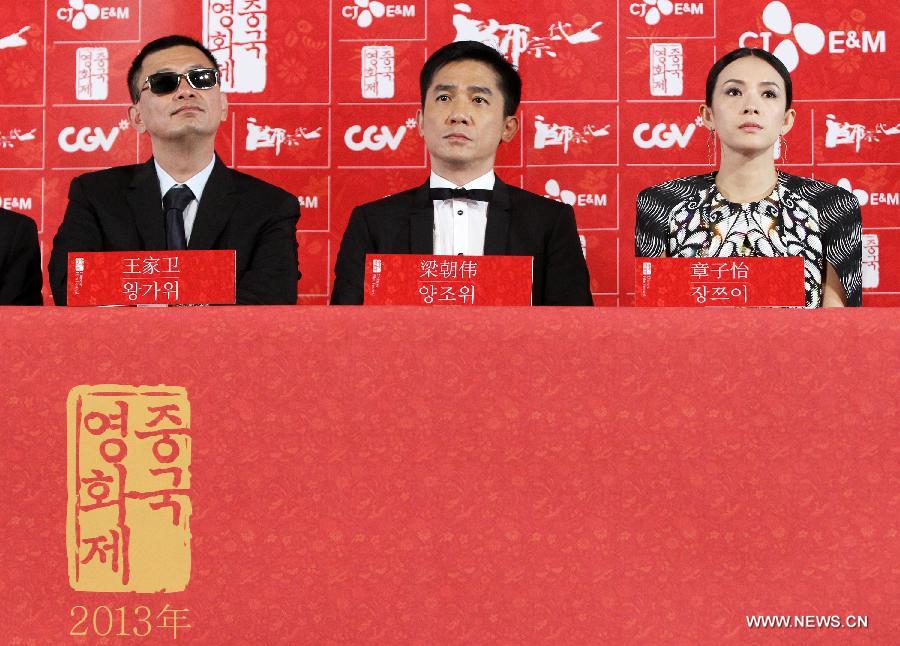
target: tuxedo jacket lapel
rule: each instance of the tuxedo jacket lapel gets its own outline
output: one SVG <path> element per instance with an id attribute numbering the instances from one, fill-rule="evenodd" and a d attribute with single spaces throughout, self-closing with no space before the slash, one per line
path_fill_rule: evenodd
<path id="1" fill-rule="evenodd" d="M 491 200 L 488 205 L 484 244 L 484 255 L 505 255 L 508 251 L 507 245 L 510 220 L 510 203 L 508 186 L 496 176 Z"/>
<path id="2" fill-rule="evenodd" d="M 432 254 L 434 247 L 434 206 L 429 194 L 430 182 L 426 181 L 415 193 L 413 209 L 410 214 L 410 246 L 409 253 L 416 254 Z"/>
<path id="3" fill-rule="evenodd" d="M 161 250 L 166 249 L 166 242 L 164 218 L 162 210 L 162 197 L 160 191 L 159 182 L 153 159 L 138 167 L 127 190 L 126 200 L 132 212 L 136 226 L 145 250 Z"/>
<path id="4" fill-rule="evenodd" d="M 217 156 L 215 164 L 200 199 L 198 210 L 188 245 L 188 249 L 212 249 L 218 237 L 231 217 L 236 205 L 232 175 L 232 171 L 225 166 Z"/>

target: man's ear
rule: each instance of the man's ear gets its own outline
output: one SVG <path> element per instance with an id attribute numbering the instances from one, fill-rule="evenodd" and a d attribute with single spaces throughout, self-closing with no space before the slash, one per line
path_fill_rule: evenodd
<path id="1" fill-rule="evenodd" d="M 518 131 L 520 126 L 518 117 L 515 115 L 505 117 L 504 128 L 500 139 L 505 143 L 509 143 L 515 136 Z"/>
<path id="2" fill-rule="evenodd" d="M 423 124 L 424 115 L 421 107 L 417 109 L 416 116 L 417 128 L 419 135 L 424 137 Z"/>
<path id="3" fill-rule="evenodd" d="M 133 129 L 139 133 L 143 133 L 146 131 L 146 127 L 143 122 L 142 115 L 140 108 L 137 104 L 133 104 L 128 109 L 128 119 Z"/>
<path id="4" fill-rule="evenodd" d="M 228 115 L 228 101 L 226 93 L 220 91 L 221 120 L 221 122 L 226 122 Z"/>

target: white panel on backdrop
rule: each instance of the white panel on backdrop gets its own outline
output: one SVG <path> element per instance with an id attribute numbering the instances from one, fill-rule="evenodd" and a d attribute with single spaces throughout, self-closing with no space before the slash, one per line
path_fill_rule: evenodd
<path id="1" fill-rule="evenodd" d="M 76 99 L 80 101 L 92 100 L 101 101 L 106 100 L 108 96 L 109 54 L 107 47 L 78 47 L 75 52 L 76 64 L 75 82 L 76 86 Z"/>
<path id="2" fill-rule="evenodd" d="M 267 0 L 233 0 L 227 3 L 214 0 L 203 0 L 203 40 L 218 60 L 222 74 L 222 87 L 226 92 L 249 93 L 259 93 L 265 90 L 267 81 L 267 25 L 268 21 Z"/>
<path id="3" fill-rule="evenodd" d="M 361 51 L 361 87 L 362 97 L 368 99 L 393 99 L 395 78 L 394 72 L 395 66 L 395 54 L 393 46 L 386 45 L 378 46 L 364 46 Z"/>
<path id="4" fill-rule="evenodd" d="M 862 238 L 863 252 L 863 288 L 873 289 L 879 287 L 879 242 L 877 234 L 864 234 Z"/>
<path id="5" fill-rule="evenodd" d="M 681 96 L 683 92 L 684 68 L 684 58 L 682 45 L 678 43 L 653 43 L 650 47 L 650 91 L 652 96 Z"/>

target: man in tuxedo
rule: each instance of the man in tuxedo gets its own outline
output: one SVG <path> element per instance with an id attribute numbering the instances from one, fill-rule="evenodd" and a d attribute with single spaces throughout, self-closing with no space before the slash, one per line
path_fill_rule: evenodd
<path id="1" fill-rule="evenodd" d="M 167 36 L 148 43 L 135 58 L 127 75 L 132 102 L 128 117 L 134 129 L 149 136 L 154 157 L 143 164 L 118 167 L 82 175 L 72 180 L 65 217 L 55 237 L 49 267 L 52 292 L 56 304 L 66 304 L 67 253 L 73 251 L 106 251 L 202 249 L 232 249 L 236 251 L 236 299 L 238 304 L 295 304 L 297 299 L 298 261 L 295 231 L 300 211 L 296 197 L 277 187 L 226 167 L 214 153 L 214 142 L 218 128 L 227 118 L 227 99 L 220 87 L 218 66 L 212 54 L 199 41 L 183 36 Z"/>
<path id="2" fill-rule="evenodd" d="M 431 161 L 431 176 L 424 185 L 354 208 L 343 237 L 336 263 L 332 304 L 362 304 L 366 253 L 463 255 L 525 255 L 534 256 L 532 302 L 536 305 L 592 305 L 588 274 L 578 235 L 572 207 L 506 184 L 492 171 L 499 144 L 513 140 L 520 126 L 516 113 L 521 95 L 521 80 L 516 70 L 496 50 L 476 41 L 453 42 L 436 51 L 426 62 L 420 74 L 421 107 L 417 112 L 418 132 L 424 139 Z"/>
<path id="3" fill-rule="evenodd" d="M 32 218 L 0 208 L 0 305 L 42 305 L 42 279 L 37 226 Z"/>

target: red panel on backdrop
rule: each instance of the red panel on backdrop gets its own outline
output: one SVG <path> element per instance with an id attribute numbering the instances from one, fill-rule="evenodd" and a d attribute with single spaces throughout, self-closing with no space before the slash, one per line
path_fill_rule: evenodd
<path id="1" fill-rule="evenodd" d="M 364 0 L 294 3 L 284 0 L 155 2 L 148 0 L 96 0 L 89 2 L 25 0 L 0 6 L 0 170 L 0 202 L 43 222 L 42 240 L 47 250 L 64 211 L 66 186 L 73 173 L 148 158 L 149 144 L 123 123 L 128 103 L 124 74 L 140 43 L 173 31 L 204 39 L 221 62 L 232 111 L 216 142 L 222 160 L 284 186 L 301 199 L 301 263 L 314 267 L 299 284 L 302 303 L 320 303 L 330 287 L 331 266 L 350 210 L 356 203 L 423 182 L 428 171 L 424 147 L 412 123 L 419 102 L 418 73 L 428 54 L 452 39 L 477 39 L 500 48 L 519 68 L 525 83 L 519 135 L 498 153 L 500 175 L 539 193 L 574 202 L 578 224 L 594 253 L 587 256 L 594 289 L 622 304 L 630 302 L 633 244 L 634 195 L 645 185 L 708 168 L 706 130 L 694 123 L 710 64 L 720 55 L 740 45 L 766 48 L 780 56 L 792 71 L 798 117 L 780 165 L 787 171 L 849 185 L 863 204 L 863 223 L 871 252 L 864 268 L 864 288 L 873 305 L 890 302 L 888 286 L 900 283 L 900 264 L 890 240 L 900 228 L 897 218 L 900 115 L 893 81 L 900 73 L 895 48 L 900 19 L 882 0 L 836 0 L 825 7 L 811 0 L 702 0 L 683 2 L 558 0 L 512 1 L 402 0 L 376 3 Z M 38 197 L 34 177 L 44 178 L 43 195 Z M 597 229 L 611 239 L 596 248 Z M 383 183 L 386 171 L 404 179 Z"/>
<path id="2" fill-rule="evenodd" d="M 893 564 L 899 559 L 895 416 L 900 378 L 900 327 L 893 312 L 687 311 L 594 311 L 485 308 L 464 311 L 400 308 L 183 308 L 165 310 L 6 310 L 0 318 L 0 370 L 8 376 L 2 407 L 5 430 L 0 507 L 3 520 L 0 642 L 66 643 L 83 610 L 126 608 L 127 632 L 147 630 L 137 619 L 152 612 L 150 643 L 172 643 L 164 608 L 186 611 L 178 639 L 201 644 L 443 643 L 716 644 L 814 639 L 827 644 L 893 643 L 900 628 L 900 596 Z M 66 395 L 77 385 L 181 386 L 190 402 L 190 577 L 184 592 L 135 595 L 75 592 L 68 586 L 66 543 Z M 746 615 L 864 615 L 868 629 L 748 629 Z M 88 643 L 107 625 L 87 621 Z M 735 331 L 746 348 L 768 349 L 735 354 Z"/>

